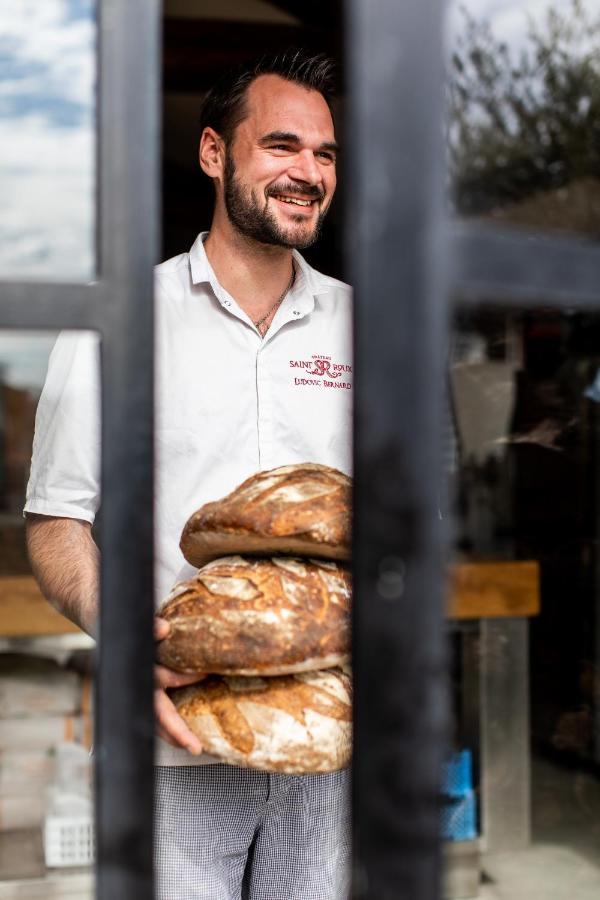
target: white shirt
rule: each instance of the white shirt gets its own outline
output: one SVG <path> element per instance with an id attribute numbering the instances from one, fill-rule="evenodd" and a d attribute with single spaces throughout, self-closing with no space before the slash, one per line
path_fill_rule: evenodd
<path id="1" fill-rule="evenodd" d="M 264 339 L 238 304 L 219 284 L 205 254 L 202 233 L 189 252 L 170 259 L 156 268 L 156 510 L 155 514 L 156 602 L 158 607 L 176 580 L 191 572 L 179 550 L 179 536 L 188 517 L 205 502 L 221 498 L 254 473 L 290 463 L 317 462 L 351 473 L 352 364 L 351 352 L 351 292 L 348 286 L 311 268 L 295 251 L 296 277 L 294 286 L 281 304 Z M 92 523 L 99 506 L 99 367 L 98 340 L 94 334 L 67 332 L 60 335 L 50 357 L 48 374 L 37 411 L 31 473 L 27 491 L 26 512 L 81 519 Z M 197 761 L 189 754 L 169 748 L 160 760 L 163 765 Z"/>

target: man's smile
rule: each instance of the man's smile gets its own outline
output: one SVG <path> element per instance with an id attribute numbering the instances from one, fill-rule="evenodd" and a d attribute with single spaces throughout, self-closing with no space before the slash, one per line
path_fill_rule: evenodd
<path id="1" fill-rule="evenodd" d="M 299 205 L 304 207 L 308 207 L 315 203 L 318 198 L 308 199 L 286 195 L 279 194 L 275 194 L 271 196 L 273 196 L 278 200 L 282 202 Z"/>
<path id="2" fill-rule="evenodd" d="M 278 207 L 280 204 L 285 205 L 285 212 L 293 214 L 295 218 L 302 217 L 307 220 L 312 218 L 315 211 L 320 212 L 324 197 L 323 193 L 317 190 L 291 191 L 286 191 L 269 190 L 267 198 L 276 201 Z"/>

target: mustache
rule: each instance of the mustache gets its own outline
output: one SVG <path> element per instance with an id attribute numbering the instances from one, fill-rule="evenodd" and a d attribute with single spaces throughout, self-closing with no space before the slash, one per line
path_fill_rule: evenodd
<path id="1" fill-rule="evenodd" d="M 315 185 L 305 184 L 301 185 L 294 183 L 279 183 L 267 189 L 267 196 L 279 194 L 295 195 L 300 195 L 317 199 L 322 200 L 325 195 L 324 191 Z"/>

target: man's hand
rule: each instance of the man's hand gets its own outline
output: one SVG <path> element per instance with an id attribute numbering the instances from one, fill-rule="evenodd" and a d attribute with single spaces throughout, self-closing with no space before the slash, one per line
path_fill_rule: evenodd
<path id="1" fill-rule="evenodd" d="M 157 664 L 155 670 L 154 704 L 157 734 L 164 740 L 175 747 L 182 747 L 194 755 L 200 754 L 203 749 L 201 743 L 184 722 L 166 692 L 167 688 L 181 687 L 195 683 L 207 676 L 199 673 L 191 674 L 182 674 Z M 155 617 L 154 633 L 157 641 L 163 640 L 168 635 L 170 626 L 167 621 L 159 617 Z"/>

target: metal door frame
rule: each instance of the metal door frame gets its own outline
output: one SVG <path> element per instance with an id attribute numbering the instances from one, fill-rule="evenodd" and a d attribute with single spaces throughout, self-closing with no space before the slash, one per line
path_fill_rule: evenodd
<path id="1" fill-rule="evenodd" d="M 154 730 L 152 701 L 154 644 L 152 631 L 153 609 L 153 268 L 158 255 L 160 118 L 161 4 L 158 0 L 96 0 L 98 54 L 97 169 L 97 275 L 92 284 L 0 282 L 0 328 L 93 329 L 101 334 L 102 378 L 102 408 L 101 635 L 95 684 L 95 751 L 97 871 L 96 888 L 98 900 L 149 900 L 152 896 L 152 847 Z"/>
<path id="2" fill-rule="evenodd" d="M 351 275 L 356 288 L 355 344 L 357 375 L 355 414 L 355 634 L 354 898 L 432 900 L 440 894 L 438 779 L 447 722 L 443 628 L 443 533 L 438 517 L 441 419 L 440 389 L 449 300 L 495 305 L 597 308 L 600 301 L 600 248 L 588 241 L 541 236 L 527 237 L 514 230 L 446 222 L 441 137 L 444 3 L 412 0 L 347 0 L 347 67 L 350 90 L 348 134 L 359 136 L 349 150 L 346 233 Z M 0 282 L 0 328 L 93 328 L 102 335 L 103 393 L 102 637 L 96 686 L 96 809 L 99 900 L 148 900 L 152 895 L 153 636 L 152 531 L 153 316 L 152 268 L 157 256 L 159 211 L 159 126 L 161 6 L 158 0 L 99 0 L 99 275 L 93 284 Z"/>

